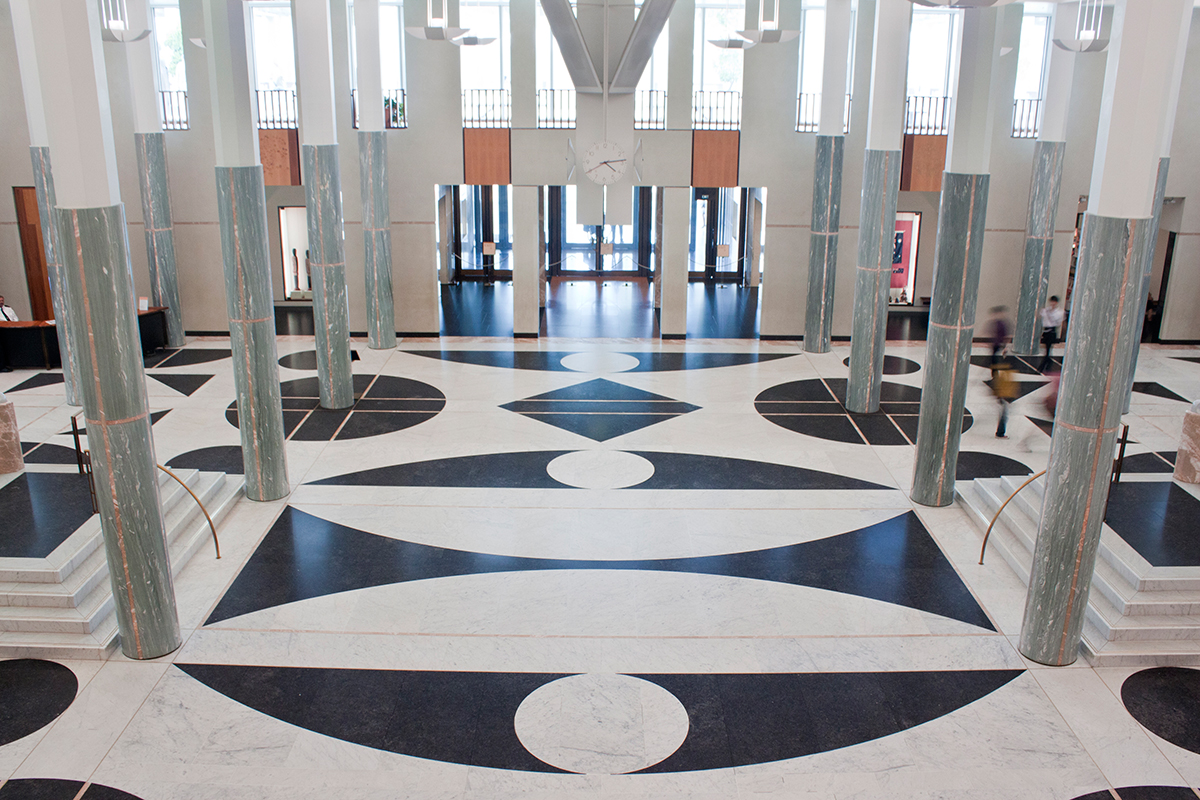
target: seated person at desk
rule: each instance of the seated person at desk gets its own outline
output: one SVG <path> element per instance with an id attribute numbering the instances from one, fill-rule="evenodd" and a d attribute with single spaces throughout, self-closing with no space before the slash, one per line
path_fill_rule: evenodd
<path id="1" fill-rule="evenodd" d="M 5 304 L 5 298 L 0 294 L 0 321 L 18 321 L 18 317 L 14 310 Z M 7 355 L 4 351 L 2 342 L 0 344 L 0 372 L 11 372 L 13 368 L 8 364 Z"/>

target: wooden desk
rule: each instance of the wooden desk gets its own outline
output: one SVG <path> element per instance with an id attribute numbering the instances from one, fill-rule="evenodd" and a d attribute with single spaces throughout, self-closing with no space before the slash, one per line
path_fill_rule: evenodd
<path id="1" fill-rule="evenodd" d="M 38 368 L 51 369 L 61 366 L 56 325 L 48 321 L 19 321 L 15 322 L 0 322 L 0 364 L 15 368 Z M 165 307 L 152 307 L 146 311 L 138 312 L 139 331 L 144 353 L 150 353 L 166 345 L 166 330 Z"/>

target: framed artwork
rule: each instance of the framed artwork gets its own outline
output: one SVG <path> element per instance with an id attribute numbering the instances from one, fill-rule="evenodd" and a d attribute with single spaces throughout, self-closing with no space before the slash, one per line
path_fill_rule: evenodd
<path id="1" fill-rule="evenodd" d="M 889 303 L 895 305 L 914 305 L 915 278 L 921 218 L 921 212 L 897 212 L 896 217 L 893 256 L 893 268 L 890 287 Z"/>

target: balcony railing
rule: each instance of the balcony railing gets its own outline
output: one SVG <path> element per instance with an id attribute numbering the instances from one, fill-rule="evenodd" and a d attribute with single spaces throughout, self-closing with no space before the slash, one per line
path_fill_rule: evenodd
<path id="1" fill-rule="evenodd" d="M 909 96 L 906 103 L 905 126 L 905 134 L 930 135 L 947 135 L 949 131 L 950 116 L 953 98 L 933 96 Z"/>
<path id="2" fill-rule="evenodd" d="M 256 90 L 256 96 L 258 115 L 258 128 L 263 129 L 283 129 L 296 128 L 298 121 L 296 94 L 294 90 Z"/>
<path id="3" fill-rule="evenodd" d="M 407 128 L 407 120 L 405 112 L 405 89 L 390 89 L 383 92 L 383 109 L 384 128 L 389 129 L 396 129 Z M 357 129 L 360 123 L 357 94 L 357 89 L 351 89 L 353 127 Z"/>
<path id="4" fill-rule="evenodd" d="M 464 127 L 494 128 L 511 127 L 511 96 L 509 90 L 481 89 L 470 89 L 462 91 L 463 116 Z"/>
<path id="5" fill-rule="evenodd" d="M 160 105 L 160 117 L 163 130 L 186 130 L 190 127 L 186 91 L 159 91 Z"/>
<path id="6" fill-rule="evenodd" d="M 641 129 L 664 130 L 667 104 L 667 94 L 665 90 L 638 90 L 635 96 L 634 129 Z"/>
<path id="7" fill-rule="evenodd" d="M 574 128 L 576 124 L 576 92 L 572 89 L 539 89 L 536 94 L 537 116 L 537 128 L 560 129 Z"/>
<path id="8" fill-rule="evenodd" d="M 696 91 L 693 95 L 693 129 L 714 130 L 736 130 L 740 129 L 741 107 L 740 91 Z"/>
<path id="9" fill-rule="evenodd" d="M 1016 99 L 1014 103 L 1011 138 L 1037 138 L 1039 131 L 1039 120 L 1041 99 Z"/>
<path id="10" fill-rule="evenodd" d="M 798 98 L 797 123 L 796 128 L 797 132 L 815 133 L 819 130 L 821 93 L 800 94 Z M 848 133 L 852 98 L 848 92 L 845 98 L 845 104 L 843 114 L 843 134 Z"/>

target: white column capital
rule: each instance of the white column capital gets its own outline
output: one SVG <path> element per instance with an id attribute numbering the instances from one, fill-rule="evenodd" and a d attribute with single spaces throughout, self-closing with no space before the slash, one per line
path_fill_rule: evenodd
<path id="1" fill-rule="evenodd" d="M 332 31 L 329 0 L 291 0 L 292 16 L 294 34 L 299 113 L 300 139 L 302 144 L 315 145 L 337 144 L 336 110 L 332 55 Z"/>
<path id="2" fill-rule="evenodd" d="M 912 5 L 908 0 L 877 0 L 876 4 L 866 149 L 871 150 L 893 151 L 902 149 L 907 88 L 907 68 Z"/>
<path id="3" fill-rule="evenodd" d="M 826 0 L 825 16 L 824 49 L 820 107 L 821 111 L 818 126 L 818 134 L 825 136 L 843 135 L 845 128 L 845 106 L 852 11 L 851 0 Z"/>
<path id="4" fill-rule="evenodd" d="M 356 77 L 358 125 L 360 131 L 379 131 L 384 129 L 383 98 L 381 71 L 379 0 L 354 0 L 354 11 L 356 55 Z"/>

